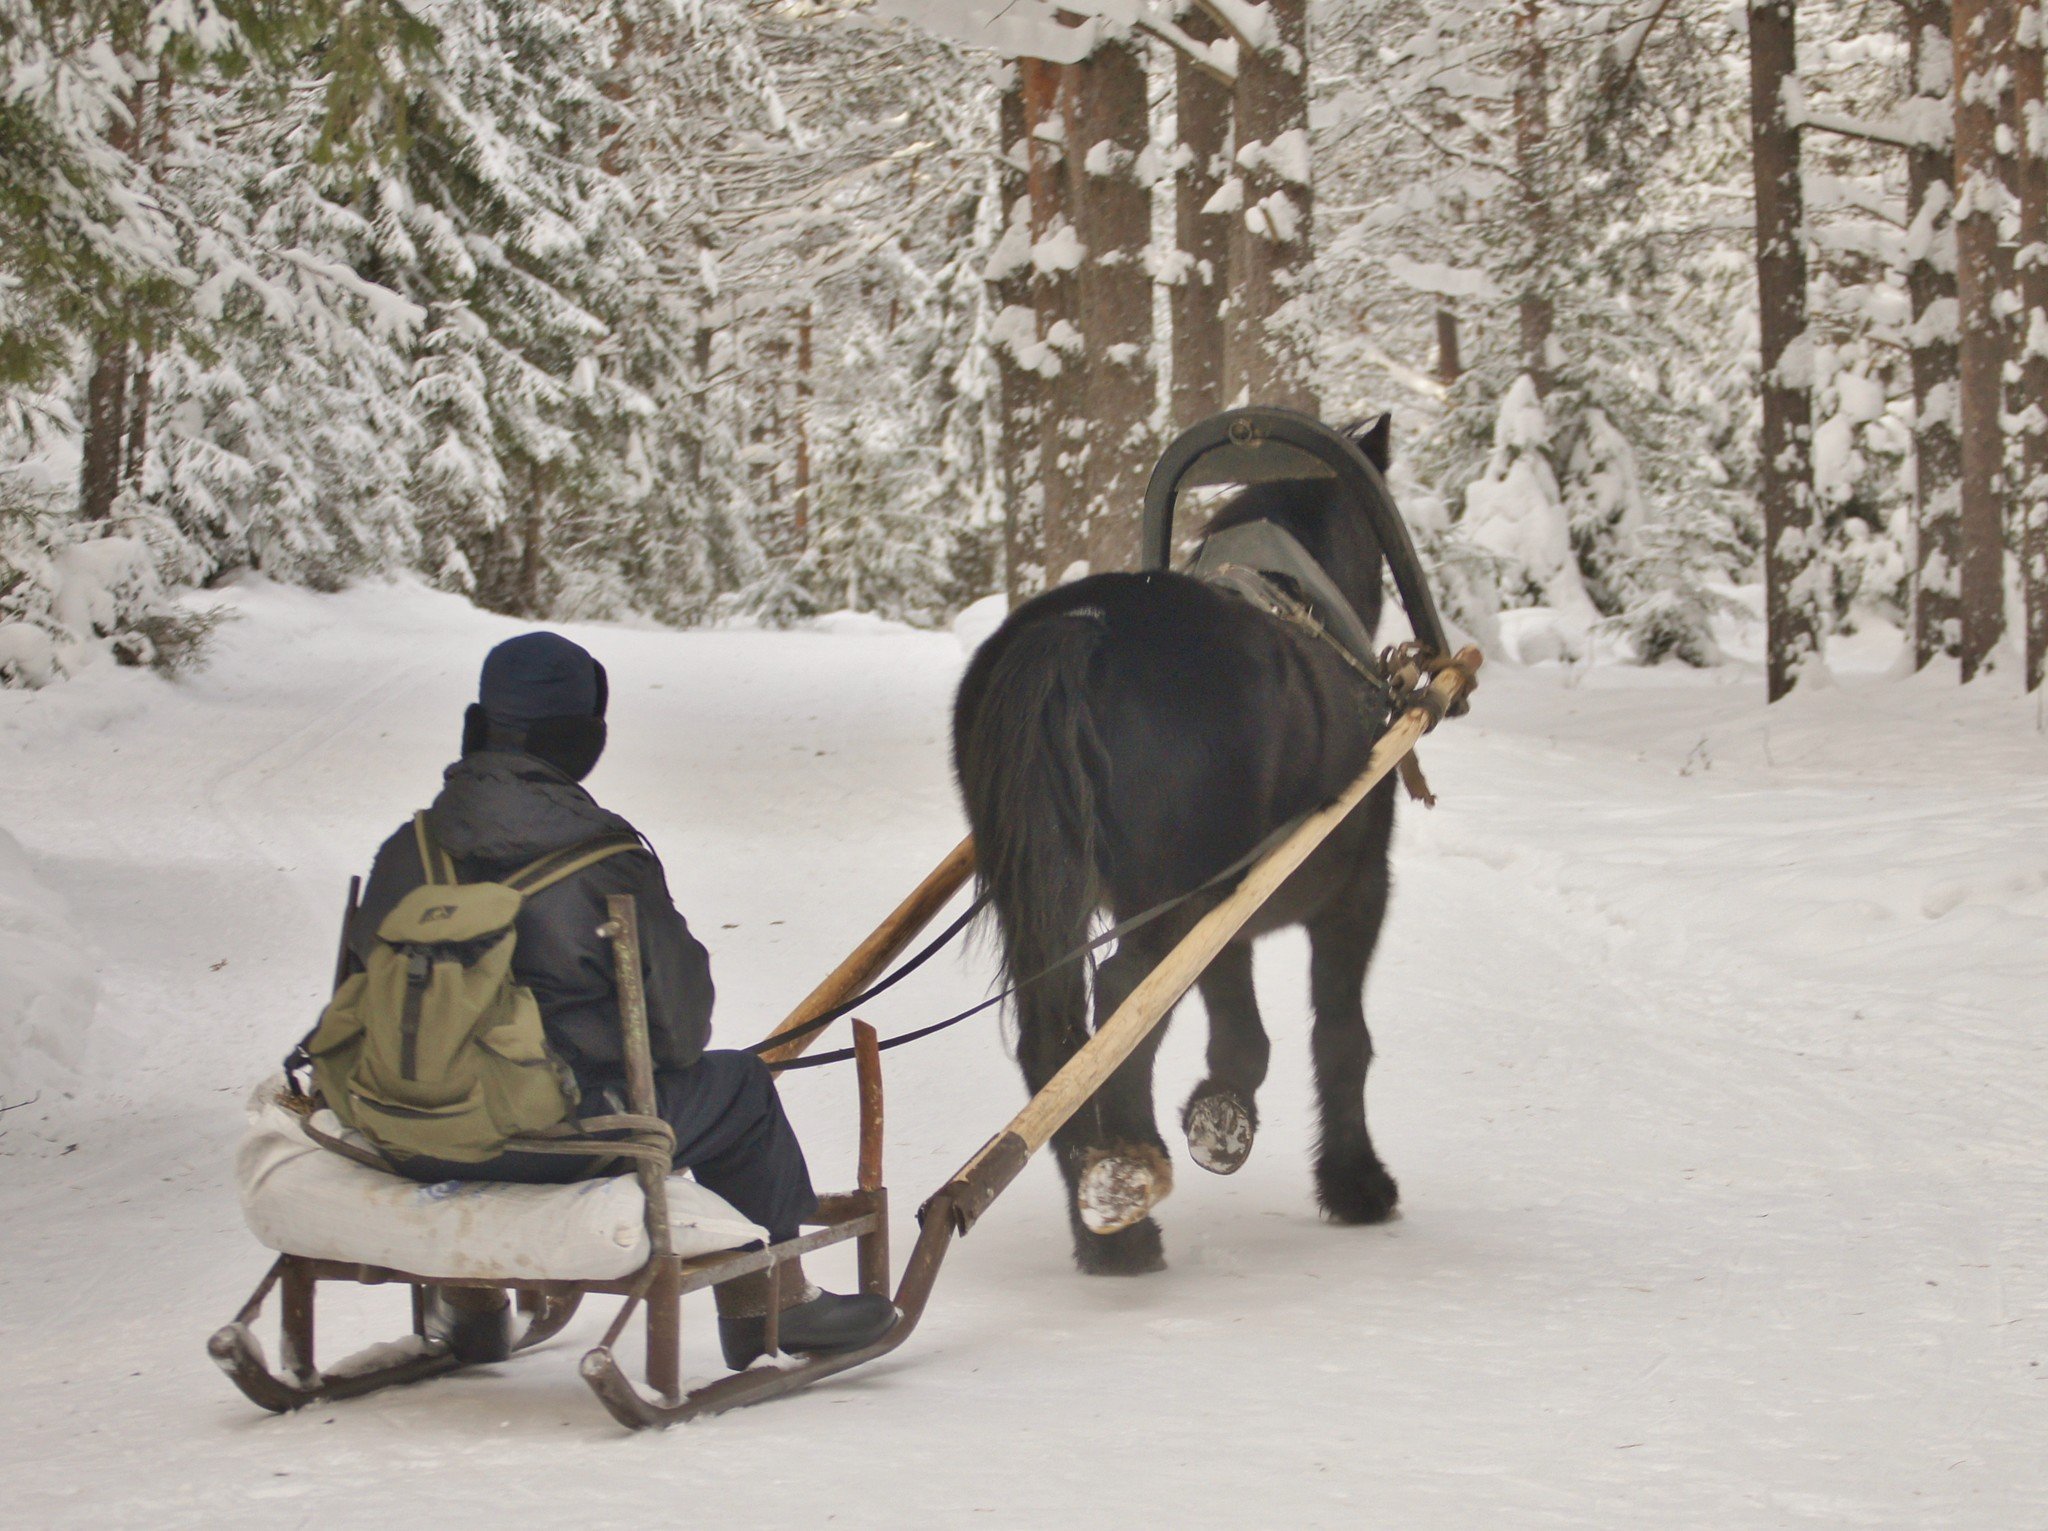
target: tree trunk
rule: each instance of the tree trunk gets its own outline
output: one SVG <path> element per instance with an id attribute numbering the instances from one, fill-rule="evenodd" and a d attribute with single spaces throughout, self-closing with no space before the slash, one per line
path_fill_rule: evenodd
<path id="1" fill-rule="evenodd" d="M 125 485 L 139 485 L 147 450 L 152 392 L 153 335 L 146 329 L 137 348 L 137 362 L 130 386 L 130 406 L 122 480 Z"/>
<path id="2" fill-rule="evenodd" d="M 1242 232 L 1232 248 L 1231 290 L 1226 322 L 1225 393 L 1234 401 L 1284 406 L 1316 414 L 1313 368 L 1314 327 L 1310 304 L 1313 208 L 1308 127 L 1308 45 L 1306 0 L 1269 0 L 1264 9 L 1267 34 L 1257 47 L 1240 47 L 1234 96 L 1237 128 L 1235 161 L 1242 190 Z"/>
<path id="3" fill-rule="evenodd" d="M 1228 215 L 1203 211 L 1228 179 L 1232 91 L 1177 53 L 1175 85 L 1180 164 L 1175 189 L 1176 243 L 1181 265 L 1168 296 L 1171 322 L 1171 418 L 1177 431 L 1222 410 L 1225 334 L 1222 301 L 1229 284 L 1229 237 L 1232 220 Z M 1206 43 L 1222 37 L 1222 30 L 1207 13 L 1196 9 L 1183 15 L 1181 25 L 1194 39 Z"/>
<path id="4" fill-rule="evenodd" d="M 84 520 L 104 520 L 110 515 L 122 483 L 123 449 L 127 426 L 126 392 L 130 371 L 130 347 L 127 340 L 102 331 L 94 344 L 94 365 L 88 381 L 86 419 L 82 444 L 79 513 Z"/>
<path id="5" fill-rule="evenodd" d="M 127 393 L 132 365 L 128 331 L 111 319 L 95 329 L 92 350 L 93 367 L 87 382 L 86 418 L 81 450 L 79 515 L 92 522 L 108 518 L 122 486 L 129 421 Z M 141 140 L 144 86 L 139 82 L 125 103 L 126 115 L 115 119 L 108 132 L 108 143 L 117 153 L 134 158 Z M 122 294 L 109 292 L 104 298 L 111 309 L 123 306 Z"/>
<path id="6" fill-rule="evenodd" d="M 1079 116 L 1079 66 L 1024 61 L 1027 115 L 1034 126 L 1029 181 L 1033 225 L 1033 302 L 1045 347 L 1038 461 L 1042 536 L 1047 584 L 1057 582 L 1075 562 L 1086 558 L 1079 526 L 1082 504 L 1082 471 L 1087 441 L 1084 365 L 1078 327 L 1078 260 L 1065 163 L 1067 159 L 1066 124 Z"/>
<path id="7" fill-rule="evenodd" d="M 1144 262 L 1151 231 L 1151 194 L 1140 175 L 1140 159 L 1151 140 L 1147 80 L 1142 56 L 1132 42 L 1105 42 L 1074 69 L 1076 84 L 1066 122 L 1068 187 L 1078 234 L 1086 252 L 1078 273 L 1079 328 L 1082 336 L 1081 401 L 1086 430 L 1081 477 L 1080 554 L 1093 572 L 1136 568 L 1143 490 L 1157 452 L 1152 425 L 1156 388 L 1151 281 Z"/>
<path id="8" fill-rule="evenodd" d="M 2048 670 L 2048 102 L 2044 102 L 2044 50 L 2048 50 L 2048 7 L 2038 2 L 2023 12 L 2014 63 L 2020 126 L 2020 253 L 2018 263 L 2023 301 L 2020 365 L 2025 407 L 2021 415 L 2022 455 L 2020 545 L 2026 613 L 2025 681 L 2028 691 L 2041 686 Z"/>
<path id="9" fill-rule="evenodd" d="M 1455 385 L 1462 375 L 1458 322 L 1455 310 L 1446 303 L 1438 307 L 1435 314 L 1437 345 L 1436 379 L 1447 389 Z"/>
<path id="10" fill-rule="evenodd" d="M 1915 566 L 1912 622 L 1916 670 L 1938 656 L 1958 653 L 1960 613 L 1956 581 L 1959 555 L 1958 502 L 1961 449 L 1957 426 L 1956 280 L 1951 147 L 1945 144 L 1909 149 L 1907 159 L 1911 258 L 1906 273 L 1912 316 L 1910 352 L 1915 410 Z M 1912 95 L 1943 103 L 1939 112 L 1927 112 L 1920 120 L 1948 120 L 1953 114 L 1949 0 L 1920 0 L 1907 14 Z"/>
<path id="11" fill-rule="evenodd" d="M 703 486 L 706 465 L 704 433 L 712 417 L 709 377 L 714 333 L 701 314 L 692 341 L 692 376 L 699 408 L 695 422 L 685 438 L 685 471 L 692 490 Z"/>
<path id="12" fill-rule="evenodd" d="M 155 324 L 145 323 L 139 336 L 135 370 L 130 384 L 122 480 L 123 486 L 140 485 L 148 444 L 152 395 Z M 161 183 L 166 173 L 170 149 L 173 77 L 168 63 L 160 63 L 156 82 L 152 145 L 148 150 L 152 180 Z M 137 90 L 138 118 L 133 131 L 139 153 L 145 141 L 145 125 L 140 115 L 143 93 L 140 86 Z"/>
<path id="13" fill-rule="evenodd" d="M 513 614 L 537 620 L 543 615 L 543 594 L 546 520 L 545 505 L 546 467 L 536 463 L 529 466 L 529 492 L 523 519 L 520 560 Z"/>
<path id="14" fill-rule="evenodd" d="M 793 497 L 796 545 L 800 552 L 808 546 L 810 535 L 811 466 L 810 431 L 812 392 L 814 307 L 807 302 L 799 314 L 793 428 Z"/>
<path id="15" fill-rule="evenodd" d="M 1762 413 L 1759 485 L 1764 522 L 1769 701 L 1786 696 L 1819 646 L 1815 604 L 1807 577 L 1813 558 L 1813 497 L 1811 467 L 1810 343 L 1806 331 L 1806 260 L 1798 130 L 1787 117 L 1785 91 L 1795 78 L 1796 0 L 1751 0 L 1748 14 L 1751 51 L 1751 118 L 1754 164 L 1762 366 L 1760 382 Z"/>
<path id="16" fill-rule="evenodd" d="M 1012 67 L 999 100 L 999 194 L 1005 224 L 989 279 L 1000 339 L 994 349 L 1000 396 L 996 474 L 1003 501 L 1003 567 L 1005 596 L 1012 607 L 1045 588 L 1045 560 L 1041 536 L 1041 490 L 1037 481 L 1043 406 L 1042 382 L 1037 367 L 1041 334 L 1033 301 L 1030 250 L 1033 222 L 1030 176 L 1032 119 L 1028 110 L 1026 76 L 1036 66 L 1027 60 Z"/>
<path id="17" fill-rule="evenodd" d="M 1995 266 L 1999 295 L 1993 304 L 2001 323 L 2001 431 L 2003 436 L 2001 518 L 2004 551 L 2016 559 L 2022 555 L 2024 520 L 2025 451 L 2023 418 L 2028 408 L 2023 365 L 2025 308 L 2018 265 L 2021 208 L 2020 111 L 2017 88 L 2019 47 L 2016 24 L 2023 0 L 1998 0 L 1993 15 L 1994 45 L 2002 62 L 1995 136 L 1999 190 Z M 2001 568 L 2001 589 L 2007 583 Z M 2001 634 L 2008 624 L 2001 618 Z"/>
<path id="18" fill-rule="evenodd" d="M 1552 287 L 1554 280 L 1555 220 L 1548 151 L 1547 53 L 1541 30 L 1541 0 L 1517 0 L 1514 22 L 1518 66 L 1513 98 L 1517 184 L 1522 206 L 1524 243 L 1518 311 L 1521 369 L 1533 379 L 1540 396 L 1547 396 L 1554 382 L 1550 348 L 1555 311 Z"/>
<path id="19" fill-rule="evenodd" d="M 2002 321 L 1995 308 L 1998 293 L 1997 212 L 2000 197 L 1996 145 L 2004 29 L 1997 20 L 2004 0 L 1956 0 L 1951 21 L 1958 102 L 1956 115 L 1957 245 L 1960 349 L 1960 598 L 1962 678 L 1969 681 L 1984 667 L 2003 632 L 2003 435 L 2000 421 L 2005 350 Z"/>

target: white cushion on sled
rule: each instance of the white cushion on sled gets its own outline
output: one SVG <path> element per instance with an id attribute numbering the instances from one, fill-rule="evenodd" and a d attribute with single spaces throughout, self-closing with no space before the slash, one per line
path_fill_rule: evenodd
<path id="1" fill-rule="evenodd" d="M 638 1270 L 649 1257 L 642 1190 L 633 1174 L 547 1186 L 466 1181 L 424 1184 L 362 1165 L 315 1143 L 279 1099 L 281 1084 L 274 1079 L 259 1087 L 249 1103 L 250 1126 L 236 1154 L 237 1182 L 247 1223 L 259 1241 L 277 1252 L 384 1267 L 425 1276 L 614 1280 Z M 687 1177 L 671 1176 L 668 1191 L 674 1248 L 686 1257 L 739 1247 L 769 1237 L 721 1198 Z M 340 1124 L 325 1112 L 322 1127 L 340 1136 Z"/>

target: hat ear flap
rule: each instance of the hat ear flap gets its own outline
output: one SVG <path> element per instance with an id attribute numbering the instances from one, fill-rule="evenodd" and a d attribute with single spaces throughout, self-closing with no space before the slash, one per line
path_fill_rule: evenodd
<path id="1" fill-rule="evenodd" d="M 592 662 L 595 678 L 595 703 L 592 716 L 603 720 L 607 712 L 609 692 L 607 672 L 602 663 L 593 657 Z"/>
<path id="2" fill-rule="evenodd" d="M 524 752 L 553 766 L 574 781 L 581 781 L 595 766 L 605 747 L 607 731 L 604 721 L 598 718 L 566 716 L 539 720 L 527 728 L 522 747 Z"/>
<path id="3" fill-rule="evenodd" d="M 489 746 L 489 722 L 482 705 L 472 702 L 465 711 L 461 745 L 461 755 L 466 756 L 486 750 Z"/>

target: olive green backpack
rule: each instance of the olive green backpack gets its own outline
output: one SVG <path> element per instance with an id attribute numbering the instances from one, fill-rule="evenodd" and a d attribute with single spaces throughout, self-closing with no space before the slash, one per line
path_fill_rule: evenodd
<path id="1" fill-rule="evenodd" d="M 379 925 L 364 968 L 341 983 L 304 1046 L 323 1103 L 387 1155 L 475 1163 L 493 1158 L 521 1139 L 562 1137 L 580 1099 L 570 1071 L 547 1050 L 537 1000 L 513 975 L 517 917 L 525 899 L 610 856 L 640 847 L 637 837 L 616 835 L 574 845 L 542 857 L 498 882 L 461 882 L 448 855 L 435 844 L 422 812 L 413 821 L 427 882 L 404 897 Z"/>

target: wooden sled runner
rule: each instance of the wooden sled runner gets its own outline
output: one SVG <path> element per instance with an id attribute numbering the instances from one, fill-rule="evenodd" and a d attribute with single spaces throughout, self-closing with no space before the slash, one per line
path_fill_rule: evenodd
<path id="1" fill-rule="evenodd" d="M 857 1240 L 861 1289 L 889 1292 L 888 1201 L 881 1174 L 882 1088 L 879 1041 L 871 1027 L 854 1022 L 861 1127 L 857 1190 L 820 1199 L 820 1228 L 768 1248 L 677 1254 L 666 1175 L 643 1159 L 636 1170 L 644 1201 L 646 1259 L 630 1273 L 586 1279 L 495 1273 L 448 1276 L 286 1251 L 233 1321 L 214 1334 L 208 1350 L 246 1396 L 276 1413 L 442 1375 L 464 1364 L 426 1334 L 425 1297 L 430 1286 L 495 1288 L 513 1293 L 527 1323 L 514 1348 L 526 1350 L 559 1333 L 587 1295 L 616 1295 L 626 1299 L 600 1343 L 581 1358 L 580 1373 L 612 1415 L 628 1428 L 661 1427 L 787 1394 L 887 1354 L 913 1334 L 953 1239 L 965 1234 L 1059 1127 L 1084 1105 L 1281 885 L 1443 717 L 1461 712 L 1482 658 L 1474 648 L 1450 657 L 1414 555 L 1378 475 L 1348 441 L 1309 418 L 1278 410 L 1237 410 L 1193 427 L 1168 450 L 1147 494 L 1145 541 L 1148 566 L 1164 566 L 1172 546 L 1173 496 L 1182 485 L 1313 476 L 1353 477 L 1387 549 L 1419 640 L 1390 667 L 1395 715 L 1359 776 L 1333 803 L 1306 818 L 1243 875 L 1034 1098 L 919 1209 L 920 1233 L 893 1294 L 900 1320 L 868 1347 L 734 1373 L 685 1392 L 681 1385 L 679 1304 L 683 1295 L 765 1269 L 777 1288 L 787 1259 L 845 1240 Z M 818 1038 L 816 1024 L 870 984 L 941 910 L 973 871 L 973 843 L 964 840 L 771 1035 L 763 1056 L 772 1065 L 789 1063 Z M 409 1285 L 413 1295 L 413 1334 L 322 1370 L 315 1361 L 314 1297 L 319 1282 Z M 625 1036 L 630 1111 L 653 1114 L 653 1080 L 633 900 L 611 898 L 610 923 Z M 629 1380 L 615 1352 L 629 1319 L 646 1308 L 645 1386 Z M 272 1291 L 280 1291 L 280 1366 L 269 1365 L 252 1328 Z M 771 1356 L 779 1349 L 772 1317 L 766 1335 Z"/>

